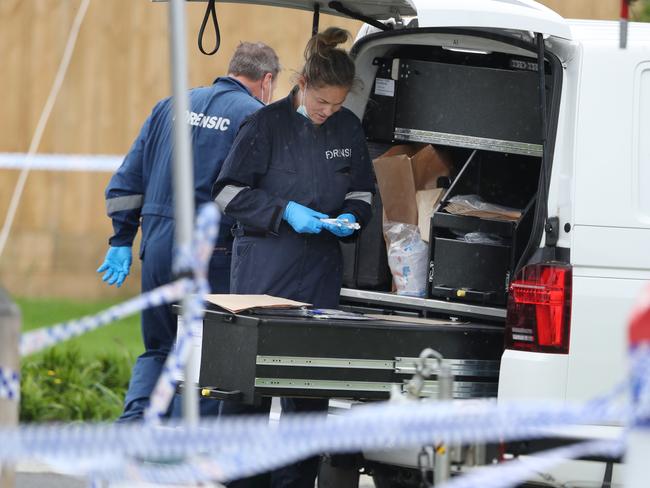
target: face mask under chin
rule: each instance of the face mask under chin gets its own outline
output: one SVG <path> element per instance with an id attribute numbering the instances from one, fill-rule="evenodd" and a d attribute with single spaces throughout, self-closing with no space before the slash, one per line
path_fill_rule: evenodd
<path id="1" fill-rule="evenodd" d="M 311 121 L 305 105 L 304 104 L 304 100 L 306 93 L 306 86 L 302 94 L 301 102 L 297 109 L 296 108 L 297 113 L 298 113 L 302 115 L 306 118 Z"/>

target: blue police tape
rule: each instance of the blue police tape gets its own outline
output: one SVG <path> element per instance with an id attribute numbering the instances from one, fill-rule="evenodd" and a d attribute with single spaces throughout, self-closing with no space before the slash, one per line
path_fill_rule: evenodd
<path id="1" fill-rule="evenodd" d="M 629 391 L 630 384 L 622 385 L 607 395 L 583 404 L 476 401 L 437 402 L 433 401 L 377 403 L 356 407 L 344 415 L 327 418 L 321 414 L 307 414 L 285 417 L 279 425 L 270 425 L 266 416 L 227 418 L 216 421 L 204 421 L 196 426 L 185 426 L 171 423 L 164 426 L 148 424 L 118 425 L 25 426 L 12 429 L 0 429 L 0 462 L 14 462 L 27 459 L 46 460 L 69 471 L 111 481 L 130 479 L 169 483 L 231 480 L 269 470 L 321 452 L 348 452 L 407 448 L 439 443 L 456 444 L 479 443 L 545 437 L 561 426 L 605 423 L 627 425 L 641 413 L 645 415 L 650 409 L 650 350 L 641 347 L 631 353 L 633 404 L 617 402 L 622 392 Z M 511 485 L 528 477 L 533 470 L 546 469 L 562 459 L 596 454 L 619 455 L 622 449 L 622 440 L 586 443 L 550 451 L 531 462 L 505 464 L 489 471 L 479 482 L 470 480 L 458 485 L 449 484 L 446 488 L 457 488 L 481 485 L 492 488 Z M 169 371 L 183 366 L 183 344 L 169 358 Z M 191 322 L 201 321 L 202 303 L 198 300 L 188 306 Z M 186 250 L 183 258 L 192 261 L 192 270 L 199 268 L 203 258 L 199 251 L 192 258 Z M 187 280 L 192 291 L 201 290 L 203 277 L 195 270 L 196 282 Z M 154 411 L 149 418 L 157 419 L 160 415 Z M 174 377 L 170 374 L 166 381 L 171 384 Z M 463 477 L 449 483 L 461 483 Z"/>
<path id="2" fill-rule="evenodd" d="M 519 459 L 482 468 L 476 468 L 462 476 L 455 477 L 446 483 L 441 484 L 439 488 L 500 488 L 518 485 L 530 479 L 533 474 L 543 472 L 567 460 L 590 456 L 601 456 L 613 459 L 622 456 L 625 446 L 624 440 L 620 439 L 587 442 L 537 453 L 532 457 L 525 460 Z M 221 473 L 216 464 L 208 459 L 194 459 L 181 464 L 150 463 L 129 468 L 133 480 L 165 484 L 196 483 L 208 483 L 220 477 Z"/>
<path id="3" fill-rule="evenodd" d="M 144 414 L 144 418 L 147 423 L 158 422 L 166 412 L 175 392 L 177 380 L 180 376 L 188 359 L 194 340 L 201 335 L 203 317 L 205 309 L 203 297 L 211 292 L 208 277 L 208 266 L 218 234 L 220 214 L 215 204 L 206 204 L 201 209 L 197 218 L 196 227 L 191 248 L 180 248 L 174 263 L 176 270 L 193 269 L 193 278 L 191 295 L 183 304 L 188 309 L 183 311 L 183 317 L 188 323 L 182 334 L 177 337 L 175 346 L 167 358 L 159 378 L 150 398 L 150 402 Z"/>
<path id="4" fill-rule="evenodd" d="M 169 303 L 176 301 L 183 297 L 188 290 L 192 289 L 192 283 L 190 279 L 180 279 L 105 310 L 96 315 L 88 316 L 47 327 L 23 333 L 20 340 L 20 355 L 24 356 L 38 352 L 44 349 L 76 337 L 147 308 Z"/>
<path id="5" fill-rule="evenodd" d="M 20 396 L 20 376 L 18 372 L 7 368 L 0 367 L 0 399 L 5 399 L 14 401 L 18 401 Z"/>
<path id="6" fill-rule="evenodd" d="M 188 356 L 192 338 L 200 334 L 204 309 L 202 297 L 210 291 L 208 279 L 208 266 L 217 236 L 220 216 L 217 206 L 213 203 L 207 203 L 199 209 L 193 241 L 188 248 L 179 250 L 173 266 L 177 270 L 192 269 L 193 279 L 184 278 L 168 284 L 112 307 L 96 315 L 89 316 L 24 333 L 20 340 L 20 355 L 25 356 L 86 333 L 144 309 L 178 301 L 187 295 L 191 294 L 189 310 L 189 326 L 186 333 L 177 339 L 177 344 L 168 358 L 151 400 L 151 404 L 145 415 L 149 421 L 160 418 L 166 410 L 174 394 L 177 375 L 183 368 Z M 18 394 L 16 389 L 12 394 Z"/>
<path id="7" fill-rule="evenodd" d="M 530 479 L 532 473 L 541 473 L 565 461 L 590 456 L 601 456 L 612 459 L 620 457 L 624 453 L 625 445 L 623 437 L 618 439 L 590 441 L 536 453 L 531 457 L 524 460 L 519 459 L 483 468 L 478 468 L 462 476 L 456 477 L 438 487 L 443 488 L 499 488 L 518 485 Z"/>
<path id="8" fill-rule="evenodd" d="M 628 405 L 617 402 L 619 395 L 627 389 L 625 385 L 604 396 L 583 404 L 514 402 L 474 401 L 439 402 L 431 401 L 414 401 L 379 403 L 355 407 L 347 414 L 329 418 L 316 414 L 295 415 L 284 419 L 279 425 L 269 425 L 267 416 L 237 417 L 204 422 L 197 426 L 164 426 L 120 425 L 28 426 L 21 429 L 0 429 L 0 462 L 32 458 L 45 460 L 67 471 L 111 481 L 130 479 L 171 483 L 234 479 L 272 469 L 321 452 L 343 452 L 413 447 L 438 443 L 460 444 L 502 441 L 550 436 L 559 427 L 570 425 L 608 423 L 624 425 L 632 417 Z M 650 359 L 647 352 L 635 358 L 632 366 L 646 382 L 650 375 Z M 606 443 L 598 447 L 564 453 L 595 453 L 607 451 Z M 488 476 L 491 487 L 508 486 L 507 482 L 499 483 L 496 473 Z M 610 444 L 612 454 L 618 450 L 615 444 Z"/>
<path id="9" fill-rule="evenodd" d="M 143 464 L 137 460 L 165 461 L 167 468 L 172 460 L 197 459 L 195 463 L 183 468 L 184 477 L 191 472 L 196 477 L 186 482 L 214 479 L 221 481 L 234 479 L 272 469 L 323 452 L 351 452 L 378 449 L 395 449 L 440 443 L 459 444 L 547 437 L 551 429 L 563 426 L 611 422 L 623 424 L 629 416 L 628 408 L 600 403 L 579 404 L 515 402 L 501 403 L 483 400 L 444 402 L 429 401 L 376 403 L 357 407 L 343 415 L 328 418 L 322 414 L 307 414 L 288 416 L 277 425 L 269 425 L 267 416 L 235 417 L 200 422 L 197 427 L 172 424 L 167 426 L 117 425 L 24 426 L 20 429 L 0 429 L 0 461 L 12 462 L 30 458 L 45 459 L 65 469 L 81 469 L 81 473 L 114 481 L 135 475 L 151 481 L 155 469 L 150 462 Z"/>
<path id="10" fill-rule="evenodd" d="M 650 344 L 643 344 L 630 351 L 630 359 L 629 376 L 631 379 L 631 391 L 632 395 L 634 416 L 631 421 L 633 426 L 646 427 L 650 427 Z"/>

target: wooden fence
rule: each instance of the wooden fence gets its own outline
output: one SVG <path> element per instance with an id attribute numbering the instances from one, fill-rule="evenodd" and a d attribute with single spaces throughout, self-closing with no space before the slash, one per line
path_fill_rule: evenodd
<path id="1" fill-rule="evenodd" d="M 92 0 L 84 22 L 66 79 L 56 103 L 39 149 L 40 153 L 124 154 L 156 101 L 170 92 L 167 29 L 167 4 L 138 0 Z M 122 290 L 112 290 L 102 284 L 95 272 L 105 252 L 112 227 L 104 212 L 103 190 L 110 177 L 109 173 L 33 171 L 29 177 L 8 245 L 0 260 L 0 283 L 15 295 L 91 298 L 135 294 L 139 288 L 138 262 Z M 0 5 L 0 152 L 26 152 L 61 58 L 69 29 L 81 0 L 1 0 Z M 291 78 L 302 62 L 302 52 L 311 30 L 311 14 L 270 7 L 255 7 L 247 5 L 217 4 L 223 44 L 218 55 L 211 57 L 202 56 L 196 48 L 196 36 L 206 4 L 188 2 L 189 81 L 191 86 L 209 84 L 216 76 L 224 74 L 231 54 L 241 40 L 264 41 L 277 50 L 284 68 L 275 97 L 283 96 L 292 84 Z M 550 0 L 545 3 L 566 17 L 617 18 L 619 0 Z M 15 170 L 0 170 L 0 220 L 4 218 L 18 174 Z M 338 24 L 356 34 L 359 22 L 321 15 L 321 27 Z"/>

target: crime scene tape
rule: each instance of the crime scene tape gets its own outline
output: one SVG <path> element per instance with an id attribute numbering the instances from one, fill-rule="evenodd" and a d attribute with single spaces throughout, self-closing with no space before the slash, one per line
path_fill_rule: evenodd
<path id="1" fill-rule="evenodd" d="M 124 159 L 124 155 L 69 154 L 39 154 L 17 153 L 0 153 L 0 169 L 21 169 L 28 168 L 32 170 L 63 171 L 114 172 L 120 165 Z"/>
<path id="2" fill-rule="evenodd" d="M 26 356 L 81 335 L 144 309 L 178 301 L 188 294 L 193 294 L 190 303 L 190 320 L 191 328 L 187 334 L 178 338 L 176 346 L 169 355 L 149 408 L 149 419 L 157 419 L 165 412 L 174 394 L 176 382 L 174 374 L 183 368 L 188 356 L 191 339 L 199 334 L 202 325 L 203 307 L 202 297 L 210 291 L 207 277 L 209 261 L 218 232 L 220 217 L 216 204 L 208 202 L 199 209 L 193 241 L 188 248 L 179 250 L 174 265 L 176 269 L 191 269 L 193 277 L 180 279 L 105 310 L 97 314 L 39 329 L 22 334 L 20 341 L 20 356 Z M 9 398 L 16 399 L 19 395 L 19 381 L 8 381 L 19 376 L 16 371 L 5 370 L 2 378 L 6 378 L 6 388 L 0 387 L 0 398 Z"/>
<path id="3" fill-rule="evenodd" d="M 183 297 L 186 292 L 191 288 L 191 279 L 181 279 L 163 286 L 105 310 L 95 315 L 73 320 L 23 333 L 20 340 L 20 356 L 29 355 L 101 327 L 114 321 L 133 314 L 147 308 L 173 302 Z"/>
<path id="4" fill-rule="evenodd" d="M 632 417 L 629 404 L 617 402 L 624 391 L 629 393 L 629 384 L 623 384 L 606 395 L 582 404 L 515 402 L 498 403 L 487 400 L 457 401 L 409 401 L 369 404 L 354 408 L 346 414 L 328 418 L 321 414 L 306 414 L 287 417 L 278 425 L 270 425 L 266 416 L 232 417 L 214 421 L 204 421 L 196 427 L 171 423 L 164 425 L 107 425 L 33 426 L 0 430 L 0 462 L 32 458 L 42 459 L 67 472 L 89 476 L 95 480 L 118 481 L 127 479 L 163 483 L 226 481 L 266 471 L 321 452 L 351 452 L 378 449 L 395 449 L 439 443 L 458 444 L 525 439 L 549 436 L 550 430 L 567 425 L 610 423 L 624 425 Z M 537 467 L 547 467 L 565 457 L 621 451 L 614 440 L 549 454 L 549 459 L 529 464 L 528 476 Z M 479 486 L 510 486 L 514 480 L 527 476 L 525 467 L 507 464 L 482 478 Z M 650 377 L 650 355 L 647 349 L 640 349 L 632 355 L 632 368 L 642 384 L 638 391 L 647 390 Z M 512 470 L 502 475 L 500 469 Z"/>
<path id="5" fill-rule="evenodd" d="M 164 426 L 132 425 L 92 425 L 42 426 L 30 425 L 12 429 L 0 429 L 0 461 L 13 462 L 22 459 L 43 459 L 63 469 L 115 482 L 134 474 L 145 479 L 154 471 L 150 463 L 136 462 L 146 460 L 165 462 L 168 467 L 171 460 L 202 458 L 185 471 L 219 481 L 226 481 L 273 469 L 322 452 L 351 452 L 375 449 L 393 449 L 433 444 L 441 442 L 455 444 L 547 437 L 549 429 L 569 425 L 578 425 L 607 422 L 623 423 L 629 417 L 627 409 L 599 403 L 576 404 L 517 402 L 498 404 L 492 400 L 475 401 L 434 401 L 388 402 L 359 406 L 342 415 L 328 417 L 322 414 L 299 414 L 288 416 L 277 425 L 270 425 L 266 416 L 229 417 L 218 420 L 205 420 L 195 427 L 171 423 Z M 209 465 L 208 473 L 198 468 Z"/>
<path id="6" fill-rule="evenodd" d="M 650 344 L 644 344 L 630 351 L 630 365 L 629 370 L 631 394 L 634 404 L 632 409 L 633 415 L 631 422 L 634 426 L 650 427 Z"/>
<path id="7" fill-rule="evenodd" d="M 5 368 L 0 367 L 0 398 L 16 401 L 19 401 L 20 391 L 20 375 L 15 371 Z"/>
<path id="8" fill-rule="evenodd" d="M 454 478 L 440 485 L 439 488 L 499 488 L 506 486 L 515 486 L 530 478 L 531 473 L 543 472 L 567 460 L 590 456 L 603 456 L 609 458 L 616 458 L 622 455 L 625 449 L 625 440 L 621 437 L 620 439 L 591 441 L 540 452 L 525 460 L 520 459 L 482 468 L 477 468 L 471 472 Z"/>
<path id="9" fill-rule="evenodd" d="M 193 272 L 191 295 L 183 304 L 189 310 L 185 310 L 183 315 L 189 324 L 177 338 L 175 346 L 167 358 L 155 387 L 150 398 L 150 403 L 144 413 L 144 418 L 147 423 L 158 422 L 166 411 L 175 393 L 177 380 L 187 362 L 192 346 L 192 342 L 201 335 L 203 317 L 205 309 L 203 297 L 210 292 L 210 286 L 208 280 L 208 267 L 218 233 L 220 214 L 215 204 L 205 204 L 197 216 L 196 228 L 190 248 L 179 248 L 174 264 L 178 271 L 190 268 Z"/>
<path id="10" fill-rule="evenodd" d="M 636 419 L 646 420 L 650 411 L 650 350 L 646 344 L 630 351 L 630 381 L 620 385 L 607 394 L 585 403 L 543 402 L 496 402 L 491 400 L 435 401 L 399 401 L 369 404 L 355 407 L 345 414 L 327 417 L 323 414 L 296 414 L 285 417 L 278 425 L 270 424 L 267 416 L 228 417 L 217 420 L 205 420 L 196 425 L 184 425 L 172 422 L 161 425 L 159 407 L 164 404 L 167 386 L 173 382 L 172 370 L 182 366 L 185 359 L 182 339 L 191 340 L 195 325 L 201 322 L 203 303 L 198 299 L 207 282 L 206 264 L 211 252 L 210 239 L 216 235 L 217 210 L 212 206 L 197 222 L 197 233 L 191 251 L 183 249 L 179 258 L 180 266 L 190 266 L 195 276 L 187 285 L 196 295 L 188 307 L 192 324 L 168 359 L 169 376 L 164 381 L 159 406 L 149 412 L 149 422 L 128 425 L 120 424 L 27 425 L 16 428 L 0 428 L 0 463 L 37 458 L 68 472 L 106 481 L 137 480 L 164 483 L 226 481 L 257 474 L 324 452 L 336 453 L 407 448 L 440 443 L 453 444 L 481 443 L 546 437 L 560 427 L 571 425 L 611 424 L 634 427 Z M 446 488 L 463 488 L 478 485 L 491 488 L 510 486 L 526 478 L 535 470 L 545 469 L 565 459 L 597 454 L 611 456 L 620 455 L 624 444 L 622 439 L 588 442 L 537 454 L 534 460 L 502 464 L 496 468 L 486 468 L 479 481 L 465 476 L 448 482 Z M 71 332 L 67 329 L 54 337 L 58 341 Z"/>

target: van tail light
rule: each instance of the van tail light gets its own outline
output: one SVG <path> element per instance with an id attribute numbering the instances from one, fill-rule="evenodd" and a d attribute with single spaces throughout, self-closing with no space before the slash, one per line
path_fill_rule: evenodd
<path id="1" fill-rule="evenodd" d="M 506 322 L 505 346 L 509 349 L 566 354 L 569 348 L 572 278 L 572 269 L 570 265 L 559 263 L 527 265 L 519 272 L 509 288 L 509 292 Z"/>

